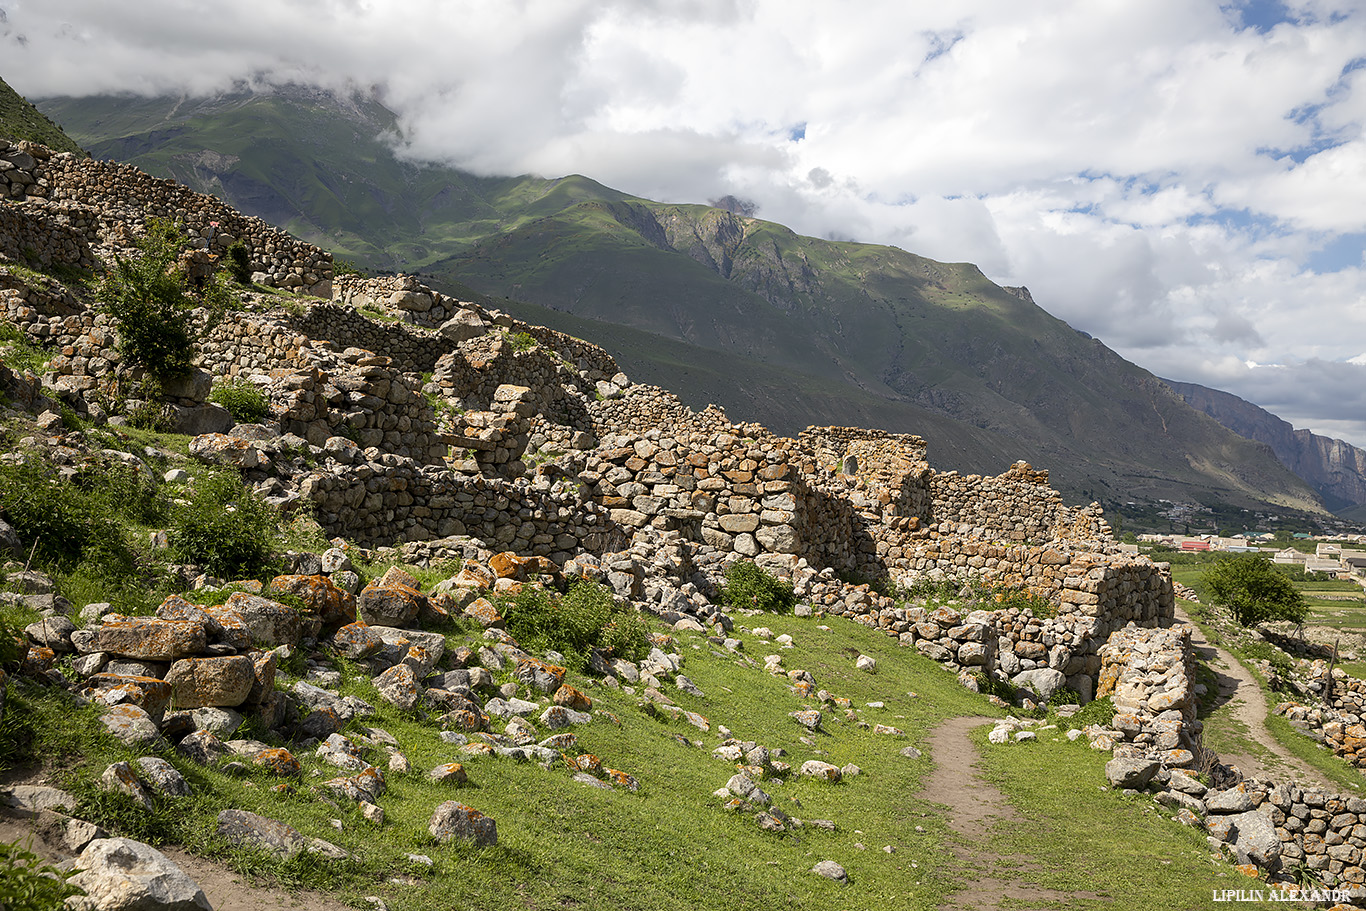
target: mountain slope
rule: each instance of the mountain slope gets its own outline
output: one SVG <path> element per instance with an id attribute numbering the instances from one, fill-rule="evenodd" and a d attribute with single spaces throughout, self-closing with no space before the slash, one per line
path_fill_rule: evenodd
<path id="1" fill-rule="evenodd" d="M 84 156 L 84 150 L 45 115 L 11 88 L 4 80 L 0 78 L 0 137 L 36 142 L 54 150 L 68 152 Z"/>
<path id="2" fill-rule="evenodd" d="M 1232 394 L 1194 384 L 1176 382 L 1168 380 L 1168 384 L 1192 407 L 1211 416 L 1239 435 L 1268 445 L 1283 464 L 1314 487 L 1332 510 L 1342 512 L 1366 506 L 1366 451 L 1343 441 L 1319 435 L 1307 430 L 1293 428 L 1291 424 L 1255 405 Z"/>
<path id="3" fill-rule="evenodd" d="M 115 157 L 189 184 L 373 268 L 419 270 L 434 284 L 504 298 L 519 316 L 601 342 L 638 378 L 671 388 L 693 404 L 716 401 L 736 419 L 758 421 L 787 434 L 810 424 L 865 424 L 926 436 L 936 465 L 995 474 L 1019 458 L 1050 469 L 1052 483 L 1073 499 L 1099 499 L 1112 507 L 1130 500 L 1172 499 L 1322 511 L 1315 493 L 1260 447 L 1188 407 L 1158 379 L 1044 312 L 1024 293 L 991 284 L 974 265 L 938 263 L 895 248 L 802 237 L 779 225 L 705 206 L 660 204 L 616 191 L 585 178 L 491 178 L 400 161 L 388 147 L 396 119 L 374 101 L 297 90 L 271 95 L 236 94 L 212 99 L 53 99 L 41 105 L 99 156 Z"/>

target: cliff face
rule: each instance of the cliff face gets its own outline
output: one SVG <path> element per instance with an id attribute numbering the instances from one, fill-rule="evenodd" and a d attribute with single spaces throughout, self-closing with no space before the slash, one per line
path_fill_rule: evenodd
<path id="1" fill-rule="evenodd" d="M 1366 504 L 1366 451 L 1339 440 L 1315 434 L 1309 430 L 1295 429 L 1289 423 L 1265 410 L 1232 394 L 1193 384 L 1165 381 L 1192 407 L 1209 415 L 1234 432 L 1248 439 L 1267 444 L 1286 467 L 1315 488 L 1332 510 L 1341 511 Z"/>

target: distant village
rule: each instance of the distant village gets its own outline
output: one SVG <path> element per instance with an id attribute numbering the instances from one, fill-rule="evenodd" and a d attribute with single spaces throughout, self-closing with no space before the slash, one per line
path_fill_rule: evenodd
<path id="1" fill-rule="evenodd" d="M 1143 534 L 1136 537 L 1140 543 L 1189 552 L 1256 552 L 1270 554 L 1274 563 L 1300 566 L 1306 573 L 1320 573 L 1339 579 L 1354 580 L 1366 587 L 1366 534 L 1345 534 L 1329 536 L 1316 536 L 1300 533 L 1291 536 L 1293 540 L 1317 542 L 1313 553 L 1292 546 L 1283 548 L 1269 544 L 1277 537 L 1269 532 L 1254 532 L 1225 537 L 1217 535 Z"/>

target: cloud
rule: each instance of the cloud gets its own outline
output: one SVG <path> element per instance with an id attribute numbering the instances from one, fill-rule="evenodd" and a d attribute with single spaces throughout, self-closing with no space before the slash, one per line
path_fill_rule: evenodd
<path id="1" fill-rule="evenodd" d="M 812 235 L 888 243 L 942 260 L 976 262 L 998 283 L 1028 285 L 1045 308 L 1158 374 L 1215 385 L 1366 444 L 1366 409 L 1351 392 L 1323 393 L 1327 383 L 1351 381 L 1366 349 L 1366 282 L 1361 251 L 1366 225 L 1366 13 L 1358 0 L 1197 3 L 1175 0 L 908 3 L 890 0 L 835 5 L 817 0 L 517 0 L 507 3 L 437 0 L 239 0 L 208 15 L 187 0 L 0 0 L 0 48 L 9 82 L 30 96 L 111 92 L 205 94 L 241 84 L 298 82 L 375 91 L 401 117 L 403 154 L 489 173 L 583 174 L 630 193 L 695 203 L 728 195 L 755 201 L 762 215 Z"/>

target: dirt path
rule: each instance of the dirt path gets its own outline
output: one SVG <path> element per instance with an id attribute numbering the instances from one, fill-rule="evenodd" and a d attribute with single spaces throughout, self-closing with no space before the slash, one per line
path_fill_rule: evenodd
<path id="1" fill-rule="evenodd" d="M 297 892 L 252 886 L 245 878 L 225 866 L 193 855 L 180 848 L 166 847 L 159 849 L 183 870 L 204 892 L 215 911 L 354 911 L 352 907 L 315 892 Z M 68 858 L 58 832 L 41 830 L 37 816 L 0 806 L 0 843 L 19 843 L 50 863 L 57 863 Z M 0 786 L 23 784 L 50 784 L 37 773 L 20 770 L 0 774 Z"/>
<path id="2" fill-rule="evenodd" d="M 1319 771 L 1288 752 L 1266 729 L 1265 722 L 1269 708 L 1264 692 L 1257 681 L 1238 659 L 1224 649 L 1209 642 L 1185 612 L 1178 605 L 1176 617 L 1190 626 L 1193 646 L 1217 677 L 1219 690 L 1214 705 L 1219 706 L 1231 702 L 1230 713 L 1235 720 L 1247 726 L 1248 738 L 1262 746 L 1273 755 L 1275 759 L 1225 751 L 1219 755 L 1224 764 L 1235 765 L 1248 778 L 1274 778 L 1291 775 L 1301 784 L 1336 792 L 1340 787 L 1324 778 Z"/>
<path id="3" fill-rule="evenodd" d="M 949 846 L 960 863 L 956 872 L 966 885 L 941 907 L 942 911 L 991 911 L 1008 899 L 1013 909 L 1031 908 L 1030 901 L 1052 909 L 1080 898 L 1099 898 L 1089 894 L 1072 894 L 1031 886 L 1011 878 L 1012 872 L 1030 868 L 1030 859 L 1019 855 L 997 855 L 983 848 L 986 840 L 996 822 L 1022 820 L 1001 792 L 980 778 L 977 750 L 967 736 L 970 731 L 998 719 L 972 716 L 950 719 L 940 724 L 929 736 L 929 749 L 935 767 L 926 784 L 924 798 L 947 806 L 949 826 L 957 836 Z M 1008 861 L 1010 870 L 997 872 L 1001 861 Z"/>

